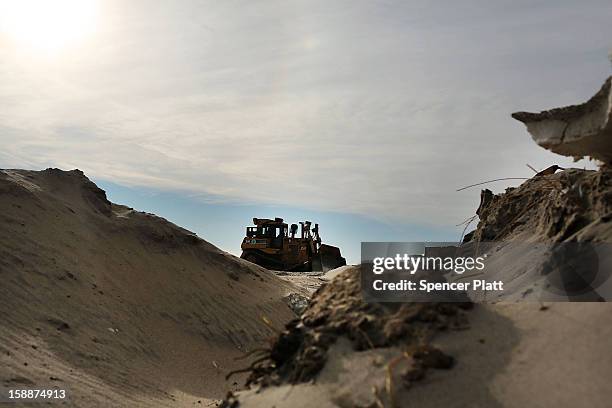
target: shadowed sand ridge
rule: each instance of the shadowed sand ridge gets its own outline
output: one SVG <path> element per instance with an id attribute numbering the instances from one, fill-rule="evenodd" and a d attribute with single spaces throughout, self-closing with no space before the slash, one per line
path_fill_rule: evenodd
<path id="1" fill-rule="evenodd" d="M 108 202 L 104 192 L 77 170 L 67 172 L 50 169 L 43 171 L 3 170 L 0 176 L 0 385 L 12 387 L 55 386 L 68 389 L 76 406 L 178 406 L 175 401 L 190 406 L 222 397 L 227 389 L 236 389 L 234 381 L 243 382 L 240 378 L 226 382 L 225 373 L 244 364 L 233 359 L 254 347 L 260 347 L 273 332 L 264 320 L 269 319 L 273 327 L 280 327 L 293 316 L 282 297 L 299 290 L 266 270 L 224 252 L 189 232 L 161 218 Z"/>

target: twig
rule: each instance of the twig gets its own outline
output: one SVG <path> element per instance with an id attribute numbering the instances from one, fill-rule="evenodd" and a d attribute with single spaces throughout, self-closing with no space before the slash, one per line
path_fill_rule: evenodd
<path id="1" fill-rule="evenodd" d="M 526 166 L 530 168 L 532 170 L 537 174 L 539 171 L 537 170 L 533 167 L 527 163 Z"/>
<path id="2" fill-rule="evenodd" d="M 402 354 L 394 358 L 387 364 L 386 371 L 385 386 L 385 390 L 389 398 L 391 404 L 391 408 L 396 408 L 397 406 L 395 397 L 394 382 L 393 378 L 394 370 L 395 366 L 401 361 L 410 357 L 410 356 L 407 352 L 403 352 Z"/>
<path id="3" fill-rule="evenodd" d="M 378 386 L 375 385 L 373 386 L 372 387 L 372 392 L 374 396 L 375 400 L 374 403 L 369 405 L 368 408 L 385 408 L 380 395 L 380 389 L 379 391 Z"/>
<path id="4" fill-rule="evenodd" d="M 227 380 L 233 376 L 233 375 L 244 372 L 248 372 L 253 370 L 255 369 L 255 365 L 262 362 L 270 359 L 270 357 L 269 356 L 265 356 L 260 358 L 259 358 L 252 362 L 249 367 L 248 367 L 241 369 L 233 370 L 228 373 L 225 378 Z"/>
<path id="5" fill-rule="evenodd" d="M 462 232 L 459 242 L 459 244 L 461 244 L 465 235 L 465 233 L 468 228 L 472 223 L 478 216 L 479 215 L 475 215 L 469 219 L 469 222 L 467 222 Z"/>
<path id="6" fill-rule="evenodd" d="M 261 315 L 261 318 L 265 325 L 272 330 L 276 332 L 280 331 L 275 327 L 274 326 L 272 322 L 267 316 L 263 315 Z"/>
<path id="7" fill-rule="evenodd" d="M 472 216 L 468 218 L 467 219 L 460 223 L 455 225 L 456 226 L 461 226 L 466 224 L 467 223 L 472 221 L 474 217 L 475 216 Z"/>
<path id="8" fill-rule="evenodd" d="M 498 181 L 507 180 L 529 180 L 529 178 L 519 178 L 510 177 L 506 178 L 500 178 L 486 181 L 466 186 L 456 190 L 456 191 L 460 191 L 473 187 L 480 185 Z"/>
<path id="9" fill-rule="evenodd" d="M 358 327 L 357 326 L 357 331 L 364 337 L 368 344 L 371 350 L 375 348 L 372 342 L 367 334 L 362 330 Z"/>

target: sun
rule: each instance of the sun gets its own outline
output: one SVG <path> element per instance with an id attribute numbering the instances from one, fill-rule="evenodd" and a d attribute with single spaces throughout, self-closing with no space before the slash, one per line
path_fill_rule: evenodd
<path id="1" fill-rule="evenodd" d="M 44 52 L 55 52 L 79 43 L 92 33 L 95 27 L 98 11 L 98 0 L 0 0 L 0 36 L 20 47 L 25 47 Z"/>

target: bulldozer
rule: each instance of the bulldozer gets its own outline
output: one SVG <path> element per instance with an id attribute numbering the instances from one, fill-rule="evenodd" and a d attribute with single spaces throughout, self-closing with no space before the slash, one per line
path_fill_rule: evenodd
<path id="1" fill-rule="evenodd" d="M 269 269 L 276 270 L 305 272 L 310 271 L 320 271 L 324 272 L 346 264 L 346 260 L 342 256 L 338 247 L 323 244 L 319 234 L 319 224 L 313 224 L 309 221 L 300 222 L 300 232 L 298 236 L 298 224 L 286 224 L 282 218 L 269 219 L 253 218 L 253 225 L 246 228 L 246 234 L 241 245 L 242 252 L 241 258 Z"/>

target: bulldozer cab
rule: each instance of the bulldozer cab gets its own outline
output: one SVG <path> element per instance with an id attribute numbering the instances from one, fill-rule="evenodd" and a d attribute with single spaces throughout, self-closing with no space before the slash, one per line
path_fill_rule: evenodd
<path id="1" fill-rule="evenodd" d="M 284 238 L 287 237 L 288 228 L 287 224 L 282 222 L 282 219 L 268 220 L 270 219 L 260 219 L 254 218 L 254 224 L 257 226 L 251 227 L 247 227 L 246 238 L 251 239 L 251 244 L 261 244 L 266 243 L 272 248 L 282 248 Z"/>

